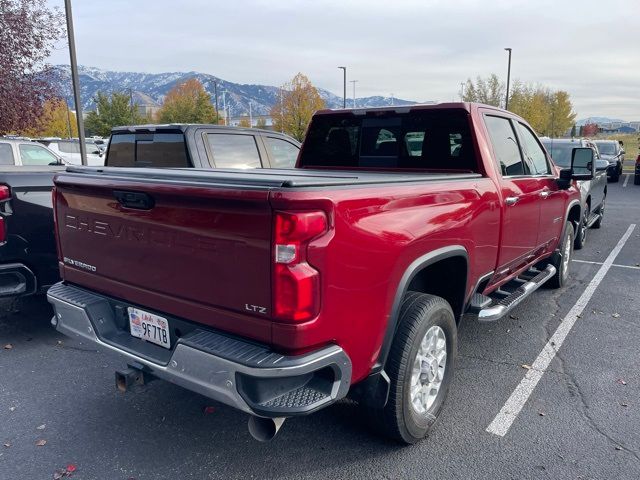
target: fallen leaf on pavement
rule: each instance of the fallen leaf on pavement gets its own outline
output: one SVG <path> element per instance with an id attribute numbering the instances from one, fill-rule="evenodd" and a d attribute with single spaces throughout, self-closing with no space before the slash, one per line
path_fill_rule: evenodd
<path id="1" fill-rule="evenodd" d="M 39 425 L 38 427 L 35 428 L 38 430 L 44 430 L 46 428 L 46 424 L 41 424 L 43 425 Z"/>
<path id="2" fill-rule="evenodd" d="M 54 472 L 53 477 L 54 480 L 59 480 L 65 476 L 67 472 L 62 469 L 58 469 Z"/>
<path id="3" fill-rule="evenodd" d="M 616 446 L 615 449 L 616 450 L 620 451 L 621 449 L 622 451 L 622 447 L 618 446 Z"/>
<path id="4" fill-rule="evenodd" d="M 208 406 L 204 408 L 204 413 L 207 414 L 211 414 L 215 412 L 215 407 L 213 406 Z"/>
<path id="5" fill-rule="evenodd" d="M 619 318 L 620 316 L 620 314 L 618 313 L 613 313 L 612 316 L 614 318 Z"/>
<path id="6" fill-rule="evenodd" d="M 620 378 L 618 380 L 617 378 L 617 383 L 621 384 L 622 385 L 627 385 L 627 383 L 624 379 Z"/>
<path id="7" fill-rule="evenodd" d="M 70 474 L 76 471 L 77 469 L 76 465 L 70 464 L 66 466 L 66 473 L 69 474 Z"/>
<path id="8" fill-rule="evenodd" d="M 7 442 L 6 442 L 2 445 L 7 448 L 11 447 L 11 443 Z"/>
<path id="9" fill-rule="evenodd" d="M 518 319 L 518 317 L 514 315 L 509 315 L 509 318 L 512 319 Z"/>
<path id="10" fill-rule="evenodd" d="M 622 402 L 619 404 L 623 407 L 628 407 L 628 403 L 624 402 Z"/>
<path id="11" fill-rule="evenodd" d="M 522 364 L 521 367 L 527 370 L 533 369 L 532 368 L 531 366 L 526 364 Z"/>
<path id="12" fill-rule="evenodd" d="M 13 348 L 13 345 L 9 343 L 10 344 L 5 344 L 4 347 L 4 349 L 9 350 Z"/>
<path id="13" fill-rule="evenodd" d="M 540 411 L 538 412 L 539 416 L 543 416 L 542 417 L 546 415 L 544 412 Z"/>
<path id="14" fill-rule="evenodd" d="M 41 440 L 37 440 L 35 444 L 37 446 L 42 446 L 46 445 L 47 441 L 43 439 L 39 439 Z"/>
<path id="15" fill-rule="evenodd" d="M 10 409 L 8 409 L 12 412 L 15 411 L 16 407 L 10 407 Z"/>

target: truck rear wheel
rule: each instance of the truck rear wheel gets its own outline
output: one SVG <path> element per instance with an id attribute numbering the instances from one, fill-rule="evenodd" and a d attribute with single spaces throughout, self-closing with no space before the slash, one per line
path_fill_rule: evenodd
<path id="1" fill-rule="evenodd" d="M 447 394 L 452 379 L 457 349 L 457 329 L 454 314 L 448 302 L 440 297 L 410 291 L 405 297 L 401 309 L 399 327 L 394 338 L 385 370 L 390 380 L 390 390 L 387 405 L 375 415 L 376 421 L 387 436 L 404 443 L 413 444 L 425 437 L 439 415 Z"/>

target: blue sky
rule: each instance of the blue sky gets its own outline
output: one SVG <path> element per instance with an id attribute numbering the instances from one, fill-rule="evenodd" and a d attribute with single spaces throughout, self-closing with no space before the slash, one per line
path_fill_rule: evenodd
<path id="1" fill-rule="evenodd" d="M 349 80 L 357 80 L 357 96 L 382 95 L 417 100 L 449 101 L 457 98 L 461 83 L 470 77 L 495 73 L 506 79 L 507 55 L 503 47 L 513 47 L 512 78 L 569 91 L 579 118 L 601 115 L 640 121 L 640 0 L 557 0 L 553 1 L 487 0 L 420 0 L 339 0 L 238 0 L 234 1 L 176 0 L 74 0 L 73 6 L 79 64 L 113 70 L 157 72 L 194 70 L 209 73 L 234 82 L 280 85 L 302 71 L 313 83 L 341 95 L 343 74 L 336 66 L 347 65 Z M 63 44 L 52 54 L 52 63 L 68 63 L 68 52 Z M 48 0 L 48 4 L 63 6 L 63 0 Z"/>

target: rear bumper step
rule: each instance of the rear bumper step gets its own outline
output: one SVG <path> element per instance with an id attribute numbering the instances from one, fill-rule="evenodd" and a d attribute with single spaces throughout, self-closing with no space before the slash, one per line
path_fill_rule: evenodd
<path id="1" fill-rule="evenodd" d="M 556 268 L 552 265 L 548 265 L 546 268 L 538 273 L 529 280 L 523 283 L 511 293 L 507 296 L 498 300 L 495 304 L 486 307 L 479 310 L 478 315 L 478 320 L 482 322 L 489 322 L 498 320 L 507 314 L 532 293 L 553 276 L 556 272 Z"/>
<path id="2" fill-rule="evenodd" d="M 106 297 L 61 282 L 53 286 L 47 294 L 49 302 L 53 305 L 55 313 L 52 323 L 58 331 L 119 355 L 129 363 L 140 365 L 145 373 L 168 381 L 251 414 L 266 417 L 283 417 L 307 414 L 324 407 L 345 396 L 349 390 L 351 379 L 351 362 L 345 352 L 336 344 L 299 356 L 287 356 L 271 351 L 268 347 L 208 330 L 197 329 L 178 339 L 167 363 L 155 362 L 133 348 L 127 331 L 120 332 L 128 341 L 121 346 L 111 341 L 105 341 L 105 335 L 112 340 L 114 330 L 118 328 L 113 311 Z M 150 345 L 140 339 L 140 352 Z"/>

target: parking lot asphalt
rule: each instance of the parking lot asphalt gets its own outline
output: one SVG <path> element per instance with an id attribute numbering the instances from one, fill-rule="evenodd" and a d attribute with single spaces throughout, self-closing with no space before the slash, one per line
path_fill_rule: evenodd
<path id="1" fill-rule="evenodd" d="M 575 252 L 569 285 L 559 290 L 540 289 L 516 308 L 510 317 L 489 325 L 465 318 L 460 329 L 459 354 L 455 378 L 444 410 L 429 438 L 411 447 L 397 445 L 373 434 L 355 403 L 345 400 L 312 416 L 288 420 L 273 442 L 262 444 L 253 440 L 246 429 L 247 415 L 165 382 L 154 382 L 124 395 L 114 389 L 114 371 L 125 366 L 121 361 L 55 332 L 49 323 L 51 312 L 44 302 L 28 301 L 21 311 L 0 319 L 0 479 L 52 479 L 56 470 L 73 464 L 72 479 L 106 479 L 326 478 L 579 479 L 640 479 L 640 187 L 621 177 L 619 184 L 608 183 L 607 209 L 602 229 L 589 231 L 586 248 Z M 631 224 L 636 224 L 628 238 L 508 430 L 502 437 L 486 431 L 521 381 Z"/>

